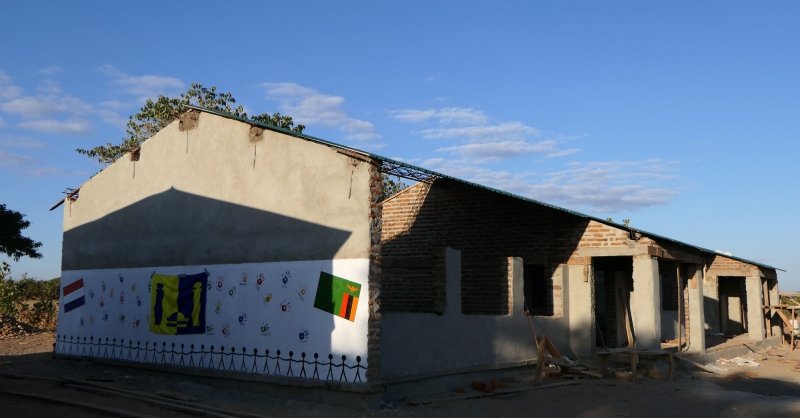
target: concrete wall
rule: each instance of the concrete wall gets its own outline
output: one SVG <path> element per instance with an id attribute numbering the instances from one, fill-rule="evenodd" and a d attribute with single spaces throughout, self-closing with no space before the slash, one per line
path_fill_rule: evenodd
<path id="1" fill-rule="evenodd" d="M 689 315 L 690 333 L 689 331 L 690 350 L 704 355 L 706 351 L 705 346 L 706 342 L 705 335 L 704 286 L 702 276 L 702 266 L 698 265 L 693 265 L 689 270 L 688 295 Z"/>
<path id="2" fill-rule="evenodd" d="M 718 289 L 718 278 L 707 274 L 706 277 L 702 282 L 703 290 L 703 305 L 705 321 L 704 322 L 704 328 L 707 333 L 712 334 L 721 333 L 720 303 Z"/>
<path id="3" fill-rule="evenodd" d="M 365 162 L 358 163 L 328 147 L 272 131 L 264 131 L 254 144 L 251 140 L 249 124 L 202 112 L 194 129 L 181 133 L 177 120 L 142 145 L 140 161 L 135 162 L 126 156 L 96 175 L 81 188 L 78 200 L 64 205 L 63 270 L 74 270 L 134 267 L 367 258 L 369 250 L 369 169 Z"/>
<path id="4" fill-rule="evenodd" d="M 762 279 L 759 277 L 746 277 L 745 281 L 747 297 L 747 331 L 751 340 L 761 340 L 765 339 L 765 321 L 764 310 L 762 309 L 763 295 Z"/>
<path id="5" fill-rule="evenodd" d="M 381 344 L 382 376 L 385 380 L 431 375 L 437 372 L 455 372 L 473 368 L 492 367 L 498 365 L 517 366 L 536 358 L 536 352 L 531 324 L 523 309 L 523 260 L 519 258 L 511 259 L 512 288 L 511 292 L 512 304 L 511 314 L 502 316 L 467 315 L 461 314 L 461 251 L 448 248 L 445 255 L 446 265 L 446 309 L 442 315 L 418 313 L 384 313 L 381 326 L 382 338 Z M 554 318 L 531 316 L 538 336 L 546 333 L 563 354 L 570 355 L 569 342 L 570 336 L 569 317 Z M 567 265 L 561 265 L 554 275 L 554 282 L 560 285 L 568 285 Z"/>
<path id="6" fill-rule="evenodd" d="M 661 349 L 661 321 L 660 317 L 661 289 L 658 277 L 658 260 L 645 254 L 634 256 L 633 265 L 633 279 L 634 289 L 631 301 L 635 336 L 635 347 L 642 349 Z"/>

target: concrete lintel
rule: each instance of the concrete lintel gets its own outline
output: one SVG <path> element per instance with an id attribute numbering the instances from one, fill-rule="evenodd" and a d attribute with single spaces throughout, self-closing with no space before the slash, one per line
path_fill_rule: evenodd
<path id="1" fill-rule="evenodd" d="M 711 276 L 720 277 L 762 277 L 762 273 L 747 269 L 743 270 L 733 269 L 708 269 L 707 275 Z"/>

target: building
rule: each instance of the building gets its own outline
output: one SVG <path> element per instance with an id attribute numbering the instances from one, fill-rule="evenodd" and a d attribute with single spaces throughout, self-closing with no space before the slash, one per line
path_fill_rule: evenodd
<path id="1" fill-rule="evenodd" d="M 462 373 L 515 368 L 531 364 L 537 355 L 532 329 L 547 334 L 562 353 L 572 357 L 590 357 L 600 349 L 633 345 L 638 349 L 660 349 L 665 341 L 675 340 L 686 350 L 704 354 L 707 333 L 746 334 L 755 341 L 781 334 L 780 324 L 768 307 L 777 303 L 777 273 L 774 267 L 714 252 L 654 234 L 482 186 L 319 139 L 206 109 L 192 108 L 134 152 L 100 172 L 65 199 L 61 302 L 72 301 L 59 315 L 57 353 L 140 363 L 144 367 L 202 367 L 208 375 L 233 376 L 312 388 L 329 388 L 332 379 L 340 390 L 366 395 L 390 386 Z M 417 184 L 381 202 L 383 172 L 417 180 Z"/>

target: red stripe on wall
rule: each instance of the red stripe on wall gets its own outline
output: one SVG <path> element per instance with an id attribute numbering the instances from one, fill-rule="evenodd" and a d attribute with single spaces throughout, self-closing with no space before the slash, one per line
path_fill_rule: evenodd
<path id="1" fill-rule="evenodd" d="M 340 311 L 339 316 L 343 318 L 347 318 L 347 309 L 350 297 L 352 296 L 348 294 L 343 294 L 342 303 L 342 305 Z"/>
<path id="2" fill-rule="evenodd" d="M 68 285 L 63 288 L 63 295 L 65 296 L 70 294 L 75 291 L 84 287 L 84 285 L 83 278 L 79 279 L 79 280 L 72 283 Z"/>

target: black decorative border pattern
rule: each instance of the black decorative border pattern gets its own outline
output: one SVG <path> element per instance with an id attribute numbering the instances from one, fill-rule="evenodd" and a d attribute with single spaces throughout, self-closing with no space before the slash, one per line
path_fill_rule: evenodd
<path id="1" fill-rule="evenodd" d="M 361 364 L 362 357 L 357 355 L 355 364 L 347 364 L 345 355 L 341 355 L 341 363 L 335 363 L 333 354 L 329 354 L 326 361 L 319 361 L 319 353 L 314 353 L 313 360 L 307 360 L 305 351 L 301 353 L 299 358 L 295 358 L 293 352 L 289 350 L 288 357 L 281 357 L 281 350 L 276 350 L 273 356 L 268 349 L 261 354 L 254 348 L 249 354 L 245 346 L 238 352 L 234 346 L 227 351 L 223 345 L 217 351 L 213 345 L 207 351 L 203 344 L 197 351 L 193 343 L 186 352 L 184 344 L 180 344 L 178 352 L 174 342 L 168 347 L 166 342 L 162 342 L 160 350 L 157 342 L 146 341 L 143 346 L 139 340 L 134 345 L 132 340 L 119 339 L 100 338 L 88 337 L 79 337 L 58 335 L 54 344 L 54 353 L 77 356 L 106 358 L 126 361 L 156 364 L 165 364 L 270 375 L 336 381 L 349 382 L 345 371 L 356 369 L 352 382 L 362 382 L 361 373 L 368 368 Z M 259 366 L 259 358 L 264 360 L 263 367 Z"/>

